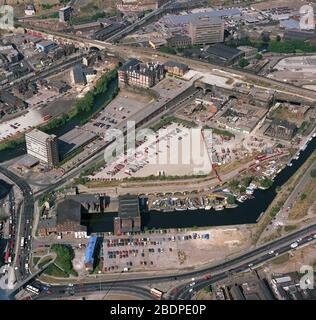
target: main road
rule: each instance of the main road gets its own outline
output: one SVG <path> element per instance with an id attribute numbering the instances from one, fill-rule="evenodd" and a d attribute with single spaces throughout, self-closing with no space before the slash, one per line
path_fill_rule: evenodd
<path id="1" fill-rule="evenodd" d="M 61 32 L 51 31 L 21 23 L 20 26 L 26 30 L 40 32 L 43 37 L 65 42 L 72 42 L 83 47 L 95 47 L 109 51 L 111 53 L 124 58 L 137 57 L 141 59 L 158 60 L 158 59 L 162 62 L 168 60 L 172 60 L 189 65 L 191 69 L 196 69 L 200 71 L 219 73 L 217 72 L 223 72 L 223 77 L 226 73 L 227 76 L 239 78 L 244 81 L 253 82 L 258 85 L 265 86 L 269 88 L 273 88 L 290 95 L 295 95 L 305 100 L 309 100 L 313 103 L 316 99 L 316 92 L 308 89 L 299 87 L 295 85 L 267 78 L 263 76 L 256 75 L 250 72 L 229 67 L 225 67 L 217 65 L 170 54 L 160 52 L 150 48 L 137 47 L 133 47 L 122 45 L 117 45 L 107 42 L 84 38 L 79 36 L 67 34 Z"/>
<path id="2" fill-rule="evenodd" d="M 71 295 L 100 291 L 113 288 L 117 286 L 122 287 L 128 294 L 130 286 L 145 286 L 149 287 L 162 282 L 178 281 L 180 280 L 185 282 L 165 295 L 165 299 L 190 299 L 194 291 L 196 291 L 215 282 L 234 274 L 246 271 L 273 258 L 277 255 L 292 251 L 291 243 L 297 242 L 297 249 L 316 240 L 316 223 L 314 225 L 307 227 L 249 251 L 243 254 L 214 265 L 207 266 L 193 271 L 175 272 L 170 272 L 169 274 L 157 275 L 122 273 L 114 279 L 106 280 L 100 278 L 99 281 L 88 283 L 50 286 L 50 295 L 45 291 L 40 294 L 39 298 L 54 299 L 59 295 L 71 291 Z M 189 286 L 193 277 L 196 285 Z M 129 291 L 133 294 L 133 288 Z"/>
<path id="3" fill-rule="evenodd" d="M 16 253 L 14 261 L 12 266 L 18 267 L 16 274 L 17 281 L 24 279 L 28 273 L 28 268 L 29 254 L 31 250 L 31 233 L 34 209 L 34 199 L 33 195 L 32 190 L 28 184 L 21 178 L 15 174 L 8 170 L 0 166 L 0 173 L 2 174 L 12 181 L 21 191 L 23 195 L 23 202 L 19 211 L 16 221 L 18 224 L 16 227 L 15 251 Z M 22 237 L 24 240 L 23 246 L 21 243 Z"/>

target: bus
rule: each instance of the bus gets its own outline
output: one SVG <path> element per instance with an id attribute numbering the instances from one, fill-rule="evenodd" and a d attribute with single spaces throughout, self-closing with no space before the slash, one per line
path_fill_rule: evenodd
<path id="1" fill-rule="evenodd" d="M 40 293 L 40 290 L 37 288 L 33 286 L 29 285 L 27 285 L 26 288 L 26 290 L 37 295 Z"/>
<path id="2" fill-rule="evenodd" d="M 155 297 L 159 299 L 161 299 L 163 294 L 163 292 L 155 288 L 151 288 L 150 290 L 150 294 Z"/>
<path id="3" fill-rule="evenodd" d="M 21 242 L 20 245 L 22 249 L 24 246 L 25 241 L 24 237 L 21 237 Z"/>

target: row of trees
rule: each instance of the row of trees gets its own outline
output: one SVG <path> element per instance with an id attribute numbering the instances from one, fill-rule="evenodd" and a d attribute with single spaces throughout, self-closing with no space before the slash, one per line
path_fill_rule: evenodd
<path id="1" fill-rule="evenodd" d="M 64 113 L 60 116 L 51 120 L 46 124 L 39 128 L 45 132 L 47 132 L 59 128 L 65 125 L 72 119 L 77 116 L 85 115 L 88 120 L 91 113 L 93 113 L 93 107 L 96 99 L 100 94 L 104 94 L 109 88 L 109 84 L 117 78 L 117 68 L 111 70 L 102 76 L 96 84 L 94 90 L 87 92 L 83 98 L 76 102 L 74 110 L 73 110 L 68 113 Z M 25 137 L 13 140 L 6 142 L 0 144 L 0 150 L 6 150 L 13 149 L 22 145 L 25 143 Z M 118 91 L 118 87 L 116 86 L 113 91 L 113 92 L 109 97 L 108 101 L 110 101 L 117 95 Z"/>

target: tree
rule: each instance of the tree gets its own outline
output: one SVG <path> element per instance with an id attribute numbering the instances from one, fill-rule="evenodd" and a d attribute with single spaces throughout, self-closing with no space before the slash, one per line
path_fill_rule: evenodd
<path id="1" fill-rule="evenodd" d="M 256 59 L 259 60 L 263 59 L 262 58 L 262 54 L 258 52 L 256 55 Z"/>
<path id="2" fill-rule="evenodd" d="M 305 198 L 306 200 L 307 195 L 304 193 L 302 194 L 301 195 L 300 199 L 302 202 Z"/>
<path id="3" fill-rule="evenodd" d="M 239 66 L 242 68 L 246 67 L 249 63 L 247 59 L 243 58 L 242 57 L 239 61 Z"/>
<path id="4" fill-rule="evenodd" d="M 228 195 L 227 199 L 227 203 L 230 204 L 234 204 L 235 202 L 235 197 L 232 195 Z"/>
<path id="5" fill-rule="evenodd" d="M 270 41 L 270 36 L 269 32 L 265 31 L 264 30 L 261 34 L 261 37 L 262 41 L 266 43 Z"/>
<path id="6" fill-rule="evenodd" d="M 281 36 L 279 35 L 276 36 L 276 41 L 279 42 L 281 41 Z"/>
<path id="7" fill-rule="evenodd" d="M 316 178 L 316 169 L 313 169 L 310 174 L 312 178 Z"/>
<path id="8" fill-rule="evenodd" d="M 267 178 L 263 178 L 265 179 L 260 180 L 260 183 L 263 188 L 267 189 L 271 187 L 273 183 L 273 180 Z"/>
<path id="9" fill-rule="evenodd" d="M 233 189 L 237 189 L 239 185 L 239 181 L 234 179 L 235 180 L 231 180 L 229 183 L 229 187 Z"/>
<path id="10" fill-rule="evenodd" d="M 248 187 L 251 182 L 253 179 L 253 177 L 251 176 L 246 176 L 248 177 L 244 177 L 242 180 L 242 185 L 246 187 Z"/>

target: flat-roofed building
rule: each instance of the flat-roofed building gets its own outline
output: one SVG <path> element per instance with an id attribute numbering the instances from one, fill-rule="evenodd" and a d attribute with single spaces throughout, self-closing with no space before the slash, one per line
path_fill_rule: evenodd
<path id="1" fill-rule="evenodd" d="M 190 45 L 191 45 L 191 39 L 189 36 L 185 35 L 182 35 L 178 34 L 176 35 L 171 37 L 167 39 L 167 43 L 169 47 L 173 47 L 180 48 L 186 47 Z"/>
<path id="2" fill-rule="evenodd" d="M 237 48 L 237 49 L 242 51 L 243 53 L 244 51 L 244 57 L 247 59 L 254 59 L 256 56 L 258 52 L 258 49 L 250 46 L 240 46 L 238 47 Z"/>
<path id="3" fill-rule="evenodd" d="M 76 67 L 73 67 L 70 73 L 72 83 L 78 85 L 86 85 L 87 83 L 86 77 L 83 71 L 82 67 L 78 66 L 74 66 Z"/>
<path id="4" fill-rule="evenodd" d="M 51 50 L 55 48 L 57 45 L 52 41 L 46 40 L 48 41 L 44 40 L 46 41 L 42 41 L 36 44 L 36 48 L 41 51 L 45 53 L 47 53 Z"/>
<path id="5" fill-rule="evenodd" d="M 164 67 L 165 71 L 174 75 L 178 76 L 182 76 L 189 70 L 188 65 L 172 61 L 167 61 L 164 65 Z"/>
<path id="6" fill-rule="evenodd" d="M 71 6 L 65 6 L 67 7 L 60 8 L 59 11 L 59 21 L 62 22 L 66 22 L 70 20 L 71 16 L 72 10 Z"/>
<path id="7" fill-rule="evenodd" d="M 228 66 L 226 65 L 231 65 L 239 61 L 240 58 L 244 56 L 244 52 L 235 48 L 227 46 L 222 43 L 218 43 L 212 46 L 211 46 L 206 50 L 204 52 L 205 60 L 206 58 L 209 62 L 221 65 Z"/>
<path id="8" fill-rule="evenodd" d="M 139 205 L 139 200 L 137 196 L 131 195 L 125 195 L 119 197 L 119 206 L 118 217 L 114 217 L 114 232 L 117 236 L 127 232 L 137 232 L 141 231 L 141 219 Z"/>
<path id="9" fill-rule="evenodd" d="M 87 227 L 82 224 L 81 219 L 82 208 L 81 203 L 70 199 L 66 199 L 57 205 L 57 213 L 56 230 L 58 233 L 72 235 L 76 236 L 77 233 L 82 234 L 85 238 L 87 234 Z"/>
<path id="10" fill-rule="evenodd" d="M 199 16 L 191 20 L 189 24 L 189 34 L 191 38 L 191 43 L 194 45 L 199 45 L 215 43 L 222 42 L 224 41 L 224 22 L 221 18 L 215 17 L 203 16 Z"/>
<path id="11" fill-rule="evenodd" d="M 58 141 L 57 136 L 53 135 L 49 135 L 37 129 L 35 129 L 25 135 L 27 151 L 28 154 L 40 160 L 41 162 L 50 166 L 55 166 L 58 164 L 59 160 L 58 145 Z"/>

